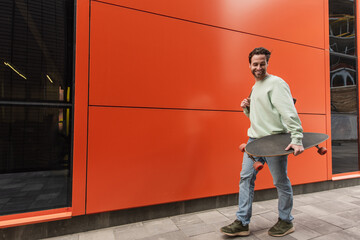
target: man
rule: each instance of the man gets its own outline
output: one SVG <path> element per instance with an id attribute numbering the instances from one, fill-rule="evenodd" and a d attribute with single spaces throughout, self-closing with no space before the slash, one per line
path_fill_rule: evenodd
<path id="1" fill-rule="evenodd" d="M 250 69 L 255 78 L 255 82 L 250 97 L 245 99 L 241 103 L 244 112 L 250 119 L 251 125 L 248 130 L 249 142 L 255 139 L 269 135 L 287 132 L 291 133 L 291 141 L 285 150 L 293 148 L 295 156 L 303 152 L 304 150 L 302 143 L 303 132 L 300 120 L 296 111 L 289 87 L 285 81 L 278 77 L 267 73 L 267 69 L 271 53 L 267 49 L 260 47 L 253 50 L 249 55 L 249 59 Z M 278 221 L 273 227 L 269 229 L 268 234 L 272 236 L 283 236 L 289 234 L 295 230 L 292 222 L 293 218 L 291 214 L 293 203 L 293 195 L 291 183 L 287 175 L 287 156 L 279 156 L 277 157 L 266 157 L 256 158 L 257 161 L 268 164 L 272 177 L 278 193 L 278 206 L 279 216 Z M 239 201 L 239 209 L 236 214 L 237 218 L 232 224 L 221 228 L 221 232 L 230 236 L 246 236 L 250 234 L 249 227 L 250 220 L 252 213 L 252 204 L 254 193 L 254 189 L 257 172 L 253 167 L 253 162 L 245 152 L 243 159 L 240 182 Z"/>

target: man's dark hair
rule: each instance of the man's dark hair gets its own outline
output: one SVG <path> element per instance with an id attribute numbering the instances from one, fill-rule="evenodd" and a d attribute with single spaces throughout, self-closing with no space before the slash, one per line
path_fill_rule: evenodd
<path id="1" fill-rule="evenodd" d="M 258 47 L 260 48 L 255 48 L 254 50 L 250 52 L 249 57 L 249 62 L 251 65 L 251 60 L 254 55 L 265 55 L 266 57 L 266 62 L 268 63 L 270 58 L 271 52 L 268 50 L 262 47 Z"/>

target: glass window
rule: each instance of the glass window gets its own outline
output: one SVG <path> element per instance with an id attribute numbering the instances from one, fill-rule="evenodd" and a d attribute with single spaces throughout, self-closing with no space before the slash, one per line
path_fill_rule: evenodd
<path id="1" fill-rule="evenodd" d="M 0 167 L 1 173 L 6 173 L 39 170 L 55 170 L 62 169 L 66 166 L 69 166 L 70 152 L 70 108 L 64 108 L 37 107 L 27 106 L 0 106 L 1 115 L 0 138 L 1 143 L 0 148 L 0 159 L 2 159 Z"/>
<path id="2" fill-rule="evenodd" d="M 0 2 L 0 148 L 0 215 L 19 213 L 71 206 L 72 154 L 72 123 L 73 101 L 72 97 L 73 81 L 73 52 L 74 0 L 20 1 L 5 0 Z"/>
<path id="3" fill-rule="evenodd" d="M 9 1 L 0 1 L 0 89 L 0 100 L 44 101 L 70 102 L 71 94 L 67 92 L 71 90 L 72 76 L 72 50 L 73 46 L 72 31 L 68 26 L 73 24 L 73 12 L 71 9 L 71 1 L 64 0 L 60 1 L 53 0 L 45 1 L 36 0 L 30 1 Z"/>
<path id="4" fill-rule="evenodd" d="M 330 75 L 331 97 L 331 110 L 332 152 L 333 174 L 342 173 L 355 171 L 359 171 L 358 138 L 358 91 L 357 74 L 356 30 L 355 25 L 356 19 L 354 14 L 355 6 L 354 1 L 350 0 L 329 0 L 330 59 Z"/>
<path id="5" fill-rule="evenodd" d="M 2 159 L 0 167 L 0 214 L 7 214 L 17 212 L 34 211 L 49 208 L 53 208 L 69 206 L 70 203 L 68 199 L 70 189 L 71 149 L 70 108 L 64 108 L 34 107 L 24 106 L 0 106 L 1 115 L 0 136 L 0 159 Z"/>

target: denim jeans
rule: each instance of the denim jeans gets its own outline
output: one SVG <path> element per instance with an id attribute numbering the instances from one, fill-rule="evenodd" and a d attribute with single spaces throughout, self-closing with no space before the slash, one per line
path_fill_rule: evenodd
<path id="1" fill-rule="evenodd" d="M 277 189 L 278 195 L 278 205 L 279 219 L 289 222 L 293 220 L 291 213 L 292 208 L 293 204 L 293 193 L 291 184 L 289 179 L 287 175 L 287 156 L 279 156 L 277 157 L 268 157 L 254 158 L 258 161 L 262 162 L 263 164 L 267 163 L 270 171 L 273 178 L 273 183 Z M 237 219 L 241 221 L 244 226 L 250 223 L 250 219 L 252 215 L 252 205 L 254 194 L 255 181 L 257 172 L 253 167 L 253 162 L 248 154 L 244 153 L 242 168 L 240 176 L 239 203 L 239 209 L 236 214 Z M 249 138 L 248 143 L 256 139 Z"/>

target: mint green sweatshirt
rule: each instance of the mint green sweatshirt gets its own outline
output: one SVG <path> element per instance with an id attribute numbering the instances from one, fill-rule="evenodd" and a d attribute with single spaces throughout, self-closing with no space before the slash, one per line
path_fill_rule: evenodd
<path id="1" fill-rule="evenodd" d="M 301 124 L 301 122 L 298 116 L 288 84 L 280 78 L 272 75 L 269 75 L 262 80 L 256 82 L 253 87 L 250 99 L 250 112 L 245 109 L 244 112 L 250 119 L 251 125 L 248 131 L 248 136 L 252 138 L 258 138 L 269 135 L 290 132 L 291 134 L 291 144 L 302 145 L 303 130 Z"/>

